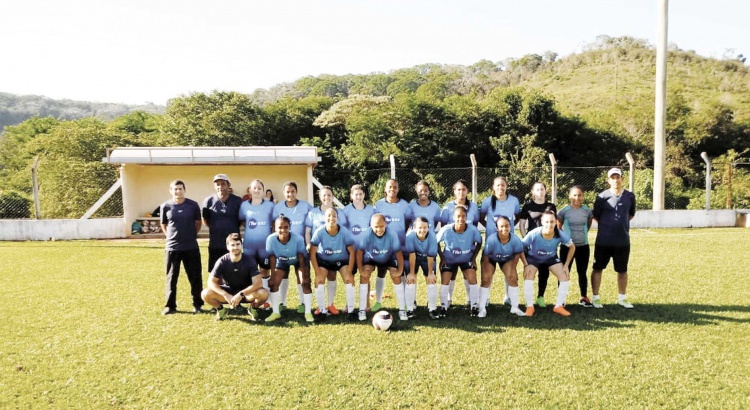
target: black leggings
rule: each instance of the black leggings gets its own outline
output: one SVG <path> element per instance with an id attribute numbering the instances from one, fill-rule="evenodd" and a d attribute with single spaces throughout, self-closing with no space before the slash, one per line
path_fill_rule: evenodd
<path id="1" fill-rule="evenodd" d="M 581 296 L 587 296 L 588 281 L 587 274 L 590 256 L 590 245 L 577 245 L 575 251 L 574 257 L 570 267 L 572 273 L 573 264 L 575 265 L 578 273 L 578 281 L 581 292 Z M 548 267 L 540 267 L 538 270 L 538 297 L 544 297 L 550 273 Z M 564 263 L 566 261 L 569 247 L 561 245 L 560 248 L 560 260 Z"/>

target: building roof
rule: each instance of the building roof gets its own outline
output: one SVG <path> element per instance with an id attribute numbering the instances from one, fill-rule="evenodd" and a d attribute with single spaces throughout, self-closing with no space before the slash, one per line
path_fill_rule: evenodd
<path id="1" fill-rule="evenodd" d="M 304 146 L 267 147 L 254 146 L 252 147 L 120 147 L 108 150 L 106 157 L 101 160 L 105 163 L 126 164 L 156 164 L 160 165 L 169 164 L 301 164 L 316 165 L 321 159 L 317 155 L 317 147 Z"/>

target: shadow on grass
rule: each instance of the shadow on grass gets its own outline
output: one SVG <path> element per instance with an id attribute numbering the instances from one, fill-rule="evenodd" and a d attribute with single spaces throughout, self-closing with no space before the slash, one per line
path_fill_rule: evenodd
<path id="1" fill-rule="evenodd" d="M 602 309 L 585 308 L 578 306 L 567 306 L 572 316 L 562 317 L 553 313 L 551 307 L 537 309 L 536 314 L 532 317 L 519 317 L 511 314 L 507 306 L 491 305 L 488 309 L 488 316 L 484 318 L 470 317 L 468 309 L 463 306 L 450 308 L 446 318 L 435 320 L 429 318 L 427 310 L 423 307 L 418 308 L 416 320 L 398 321 L 396 309 L 384 309 L 394 315 L 394 322 L 391 331 L 404 332 L 417 332 L 423 327 L 457 329 L 473 333 L 493 333 L 502 332 L 509 328 L 522 328 L 548 330 L 565 329 L 584 331 L 592 331 L 616 328 L 632 328 L 638 326 L 638 322 L 654 323 L 687 324 L 700 326 L 715 325 L 724 322 L 743 324 L 750 323 L 750 306 L 724 305 L 680 304 L 640 304 L 631 309 L 625 309 L 615 305 L 607 305 Z M 244 315 L 231 315 L 226 319 L 244 321 L 251 324 L 284 328 L 297 327 L 301 325 L 322 326 L 371 326 L 372 313 L 368 313 L 368 319 L 364 321 L 350 321 L 344 313 L 337 316 L 329 316 L 324 320 L 309 324 L 305 322 L 303 316 L 292 310 L 283 312 L 281 320 L 271 323 L 261 322 L 271 312 L 259 312 L 259 320 L 254 322 Z"/>

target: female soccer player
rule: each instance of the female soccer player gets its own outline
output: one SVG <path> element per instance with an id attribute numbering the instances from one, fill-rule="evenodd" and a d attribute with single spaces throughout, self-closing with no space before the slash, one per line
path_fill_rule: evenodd
<path id="1" fill-rule="evenodd" d="M 441 209 L 438 203 L 430 199 L 430 193 L 431 193 L 429 185 L 425 180 L 419 180 L 415 186 L 415 191 L 418 196 L 409 203 L 415 221 L 420 217 L 424 217 L 427 221 L 429 225 L 429 229 L 436 233 L 436 228 L 441 221 Z"/>
<path id="2" fill-rule="evenodd" d="M 542 226 L 534 229 L 525 236 L 522 241 L 526 251 L 526 259 L 528 263 L 524 269 L 524 294 L 527 307 L 525 316 L 533 316 L 535 310 L 533 304 L 533 283 L 536 272 L 542 267 L 548 268 L 559 280 L 558 294 L 557 301 L 553 309 L 554 312 L 563 316 L 570 316 L 570 312 L 565 309 L 564 305 L 569 288 L 569 267 L 575 253 L 575 245 L 567 234 L 558 229 L 556 215 L 553 211 L 545 211 L 541 218 Z M 569 250 L 565 264 L 557 257 L 557 249 L 560 244 L 568 246 Z"/>
<path id="3" fill-rule="evenodd" d="M 389 272 L 393 282 L 399 309 L 399 320 L 408 320 L 408 316 L 406 311 L 405 290 L 402 284 L 402 273 L 404 269 L 404 260 L 400 242 L 396 233 L 387 223 L 383 214 L 377 213 L 371 217 L 371 225 L 360 242 L 357 252 L 357 262 L 360 273 L 360 285 L 359 289 L 360 297 L 359 303 L 360 307 L 358 317 L 360 321 L 366 320 L 366 307 L 371 273 L 376 270 Z M 372 311 L 376 310 L 374 305 Z"/>
<path id="4" fill-rule="evenodd" d="M 479 312 L 479 286 L 477 282 L 475 260 L 481 249 L 482 239 L 478 229 L 472 224 L 467 223 L 467 212 L 463 206 L 456 206 L 452 218 L 455 222 L 443 226 L 439 232 L 437 238 L 441 260 L 441 302 L 443 306 L 441 316 L 445 316 L 447 309 L 450 305 L 449 288 L 451 279 L 456 277 L 459 267 L 468 285 L 469 297 L 469 304 L 471 311 L 471 316 L 477 316 Z"/>
<path id="5" fill-rule="evenodd" d="M 463 179 L 459 179 L 452 187 L 454 196 L 454 200 L 447 202 L 444 206 L 441 213 L 441 221 L 444 226 L 455 221 L 453 218 L 455 206 L 460 205 L 464 207 L 467 213 L 467 222 L 476 227 L 479 222 L 480 213 L 476 204 L 467 199 L 468 189 L 466 183 Z M 450 282 L 449 289 L 449 296 L 448 305 L 452 301 L 454 292 L 456 275 L 454 274 Z M 469 290 L 469 282 L 464 278 L 464 283 L 468 301 L 470 299 Z"/>
<path id="6" fill-rule="evenodd" d="M 337 221 L 344 229 L 348 229 L 347 218 L 343 211 L 333 206 L 333 194 L 330 186 L 323 186 L 318 192 L 319 198 L 321 202 L 321 206 L 312 208 L 308 213 L 307 218 L 305 223 L 306 227 L 310 229 L 310 236 L 326 223 L 325 212 L 329 209 L 334 209 L 337 214 Z M 329 314 L 338 315 L 339 311 L 334 305 L 334 300 L 337 288 L 336 271 L 329 272 L 327 289 L 329 302 L 328 309 Z"/>
<path id="7" fill-rule="evenodd" d="M 365 194 L 362 185 L 356 184 L 351 187 L 350 192 L 350 198 L 352 202 L 346 206 L 343 211 L 347 220 L 349 229 L 356 244 L 359 242 L 364 233 L 369 228 L 371 216 L 376 212 L 374 207 L 364 202 Z"/>
<path id="8" fill-rule="evenodd" d="M 305 222 L 308 212 L 313 208 L 307 201 L 297 199 L 298 189 L 297 184 L 293 181 L 289 181 L 284 184 L 283 191 L 285 200 L 278 203 L 274 206 L 273 215 L 274 220 L 283 214 L 289 219 L 291 224 L 290 228 L 291 232 L 299 235 L 305 239 Z M 279 289 L 281 297 L 281 305 L 287 306 L 287 298 L 289 285 L 288 274 L 288 270 L 281 282 Z M 299 301 L 297 312 L 304 313 L 305 306 L 302 284 L 297 280 L 297 286 Z M 306 259 L 304 263 L 309 271 L 309 260 Z M 304 254 L 307 258 L 307 253 Z"/>
<path id="9" fill-rule="evenodd" d="M 272 223 L 272 217 L 274 204 L 266 199 L 264 185 L 261 180 L 257 179 L 250 183 L 249 188 L 251 197 L 240 205 L 239 217 L 240 221 L 244 221 L 245 227 L 244 243 L 243 252 L 254 260 L 259 266 L 259 270 L 264 288 L 269 290 L 270 266 L 265 246 L 267 237 L 271 233 Z"/>
<path id="10" fill-rule="evenodd" d="M 329 300 L 330 305 L 326 309 L 324 284 L 327 277 L 330 283 L 331 273 L 335 277 L 336 271 L 340 272 L 346 286 L 346 297 L 347 311 L 351 320 L 356 318 L 354 311 L 355 293 L 353 278 L 351 271 L 355 261 L 355 255 L 354 242 L 348 230 L 338 223 L 338 214 L 336 209 L 328 208 L 325 212 L 325 224 L 316 230 L 313 234 L 310 241 L 310 260 L 315 272 L 316 296 L 318 303 L 318 308 L 314 314 L 319 315 L 324 315 L 328 313 L 333 313 L 333 298 Z"/>
<path id="11" fill-rule="evenodd" d="M 493 180 L 493 194 L 482 201 L 480 212 L 480 221 L 486 228 L 486 237 L 488 238 L 492 235 L 497 232 L 496 224 L 501 215 L 509 219 L 511 234 L 514 228 L 516 219 L 521 212 L 519 200 L 514 196 L 507 193 L 507 189 L 508 185 L 505 177 L 499 176 Z M 505 293 L 504 302 L 510 304 L 509 291 L 509 287 L 507 277 L 505 277 Z M 488 298 L 487 303 L 490 303 Z"/>
<path id="12" fill-rule="evenodd" d="M 534 229 L 541 226 L 541 218 L 543 213 L 548 210 L 557 213 L 557 209 L 554 204 L 546 200 L 546 186 L 541 182 L 534 182 L 531 192 L 532 198 L 528 203 L 524 204 L 519 215 L 519 229 L 522 237 Z M 549 270 L 545 267 L 539 267 L 539 273 L 538 292 L 537 305 L 540 307 L 546 307 L 544 296 L 549 278 Z"/>
<path id="13" fill-rule="evenodd" d="M 430 318 L 435 319 L 439 318 L 440 314 L 436 306 L 437 294 L 437 290 L 435 270 L 435 259 L 437 255 L 437 240 L 434 232 L 430 227 L 428 220 L 423 216 L 417 216 L 413 224 L 412 230 L 406 235 L 406 257 L 409 261 L 409 272 L 406 277 L 405 298 L 406 306 L 410 308 L 415 305 L 416 293 L 416 274 L 420 268 L 427 281 L 427 289 L 428 309 Z M 407 315 L 410 319 L 414 317 L 414 310 L 408 308 Z"/>
<path id="14" fill-rule="evenodd" d="M 487 313 L 485 303 L 489 297 L 490 287 L 497 265 L 499 265 L 509 286 L 508 295 L 510 299 L 511 313 L 521 316 L 525 316 L 524 312 L 519 309 L 519 294 L 517 268 L 519 259 L 523 261 L 523 266 L 527 265 L 522 242 L 512 231 L 512 226 L 509 218 L 500 214 L 495 225 L 495 234 L 487 234 L 486 244 L 484 249 L 482 258 L 481 283 L 479 304 L 480 308 L 479 317 L 486 317 Z"/>
<path id="15" fill-rule="evenodd" d="M 293 265 L 296 272 L 297 280 L 302 290 L 303 305 L 306 322 L 314 322 L 311 310 L 312 295 L 309 272 L 306 261 L 305 241 L 303 237 L 290 231 L 291 220 L 282 214 L 275 219 L 275 232 L 268 236 L 266 243 L 266 250 L 272 270 L 270 285 L 270 301 L 273 312 L 265 321 L 272 322 L 281 318 L 279 289 L 284 277 L 288 278 L 290 269 Z"/>
<path id="16" fill-rule="evenodd" d="M 586 307 L 594 307 L 591 301 L 587 296 L 587 272 L 590 253 L 590 248 L 588 240 L 588 232 L 591 226 L 593 218 L 593 213 L 590 208 L 582 204 L 584 194 L 581 186 L 576 185 L 570 188 L 569 193 L 570 204 L 566 206 L 558 212 L 558 225 L 564 232 L 570 236 L 575 246 L 575 252 L 574 261 L 577 270 L 580 293 L 579 305 Z M 567 259 L 569 248 L 564 245 L 560 247 L 560 258 L 563 260 Z"/>

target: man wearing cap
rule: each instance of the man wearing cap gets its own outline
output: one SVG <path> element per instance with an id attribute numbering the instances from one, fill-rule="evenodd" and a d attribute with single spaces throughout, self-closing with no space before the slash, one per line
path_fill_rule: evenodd
<path id="1" fill-rule="evenodd" d="M 239 233 L 239 211 L 242 201 L 239 197 L 230 193 L 231 185 L 229 178 L 226 174 L 218 174 L 213 177 L 213 182 L 216 193 L 204 199 L 202 210 L 202 215 L 203 223 L 209 228 L 208 261 L 208 272 L 211 273 L 217 260 L 228 252 L 225 242 L 229 234 L 235 233 Z"/>
<path id="2" fill-rule="evenodd" d="M 636 201 L 634 194 L 624 189 L 622 185 L 622 171 L 618 168 L 613 168 L 608 171 L 608 181 L 610 188 L 600 193 L 595 200 L 593 211 L 593 218 L 598 222 L 598 230 L 595 245 L 593 265 L 591 280 L 593 295 L 592 302 L 595 308 L 602 308 L 599 292 L 602 272 L 608 264 L 611 258 L 613 261 L 614 269 L 618 275 L 618 304 L 626 308 L 634 308 L 626 296 L 626 291 L 628 279 L 628 264 L 630 251 L 629 222 L 634 216 L 636 211 L 635 205 Z"/>

